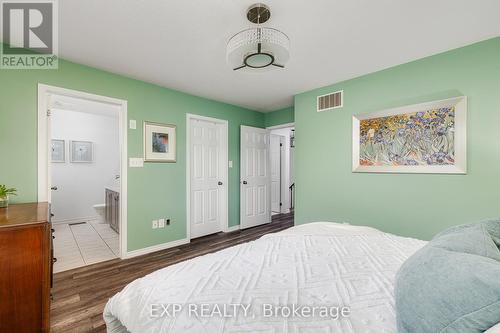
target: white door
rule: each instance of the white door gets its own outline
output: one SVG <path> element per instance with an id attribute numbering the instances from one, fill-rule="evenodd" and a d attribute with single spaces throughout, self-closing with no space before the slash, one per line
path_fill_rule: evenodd
<path id="1" fill-rule="evenodd" d="M 225 220 L 226 202 L 226 181 L 224 173 L 224 168 L 227 162 L 223 162 L 223 125 L 208 121 L 196 119 L 189 119 L 190 125 L 190 153 L 190 237 L 194 238 L 218 232 L 222 230 L 222 224 Z"/>
<path id="2" fill-rule="evenodd" d="M 281 207 L 281 141 L 281 136 L 272 134 L 270 136 L 270 157 L 271 189 L 271 209 L 273 213 L 280 213 Z"/>
<path id="3" fill-rule="evenodd" d="M 271 222 L 271 206 L 270 185 L 271 179 L 270 174 L 269 151 L 269 133 L 264 129 L 245 126 L 241 126 L 240 175 L 240 202 L 241 217 L 240 226 L 242 229 L 259 225 Z"/>

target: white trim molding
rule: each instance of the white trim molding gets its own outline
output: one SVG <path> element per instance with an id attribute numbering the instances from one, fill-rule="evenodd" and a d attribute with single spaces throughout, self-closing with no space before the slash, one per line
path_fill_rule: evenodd
<path id="1" fill-rule="evenodd" d="M 228 178 L 229 168 L 228 164 L 229 160 L 229 125 L 227 120 L 197 115 L 188 113 L 186 116 L 186 236 L 189 241 L 191 238 L 191 213 L 190 215 L 191 202 L 190 189 L 191 189 L 190 156 L 191 151 L 190 146 L 191 142 L 190 137 L 191 129 L 190 120 L 199 120 L 206 121 L 222 125 L 222 140 L 223 150 L 221 153 L 221 160 L 226 161 L 222 165 L 224 166 L 223 177 L 222 181 L 226 184 L 225 199 L 225 208 L 220 223 L 221 230 L 227 233 L 229 229 L 228 225 L 229 221 L 229 176 Z"/>
<path id="2" fill-rule="evenodd" d="M 53 86 L 38 83 L 38 202 L 51 202 L 51 195 L 49 187 L 51 183 L 50 145 L 51 144 L 49 114 L 50 101 L 51 95 L 57 95 L 78 98 L 103 103 L 114 105 L 120 107 L 119 118 L 120 156 L 121 163 L 120 170 L 120 231 L 119 235 L 120 239 L 120 257 L 123 258 L 127 256 L 127 198 L 128 164 L 127 166 L 128 147 L 127 143 L 128 135 L 128 110 L 127 101 L 119 99 Z"/>
<path id="3" fill-rule="evenodd" d="M 295 127 L 295 123 L 291 122 L 293 123 L 289 123 L 277 125 L 269 127 L 266 127 L 267 130 L 271 130 L 287 128 L 293 128 Z"/>
<path id="4" fill-rule="evenodd" d="M 191 241 L 187 238 L 177 240 L 144 248 L 143 248 L 136 250 L 129 251 L 121 258 L 123 259 L 127 259 L 159 251 L 174 247 L 180 246 L 183 245 L 187 244 Z"/>
<path id="5" fill-rule="evenodd" d="M 383 173 L 423 173 L 446 174 L 466 174 L 467 170 L 466 139 L 467 105 L 467 96 L 461 96 L 453 98 L 400 107 L 376 112 L 357 115 L 352 116 L 352 172 Z M 454 122 L 454 164 L 450 165 L 401 165 L 397 166 L 385 165 L 378 165 L 372 166 L 360 165 L 360 121 L 370 119 L 419 112 L 443 108 L 446 107 L 455 107 Z"/>

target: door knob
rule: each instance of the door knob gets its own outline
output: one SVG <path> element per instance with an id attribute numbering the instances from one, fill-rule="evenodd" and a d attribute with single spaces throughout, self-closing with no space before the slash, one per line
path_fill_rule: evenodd
<path id="1" fill-rule="evenodd" d="M 245 185 L 248 184 L 247 181 L 243 181 L 244 186 Z"/>
<path id="2" fill-rule="evenodd" d="M 57 186 L 53 186 L 52 188 L 51 186 L 51 190 L 55 190 L 54 191 L 58 189 L 58 187 Z"/>
<path id="3" fill-rule="evenodd" d="M 224 184 L 220 181 L 218 181 L 218 185 L 222 185 Z"/>

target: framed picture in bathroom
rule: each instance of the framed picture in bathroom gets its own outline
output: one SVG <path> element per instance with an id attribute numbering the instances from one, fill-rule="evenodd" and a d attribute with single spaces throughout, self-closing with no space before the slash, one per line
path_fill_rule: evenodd
<path id="1" fill-rule="evenodd" d="M 51 162 L 56 163 L 64 163 L 66 162 L 65 149 L 65 140 L 63 140 L 53 139 L 51 143 Z"/>
<path id="2" fill-rule="evenodd" d="M 154 123 L 150 122 L 144 122 L 144 162 L 176 162 L 176 125 Z"/>
<path id="3" fill-rule="evenodd" d="M 93 143 L 88 141 L 70 141 L 71 159 L 71 163 L 93 163 Z"/>

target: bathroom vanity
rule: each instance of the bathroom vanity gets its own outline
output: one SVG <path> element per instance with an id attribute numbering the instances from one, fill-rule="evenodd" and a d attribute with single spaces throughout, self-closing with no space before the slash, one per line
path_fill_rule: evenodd
<path id="1" fill-rule="evenodd" d="M 120 199 L 119 192 L 113 189 L 106 188 L 105 197 L 105 220 L 110 226 L 113 230 L 119 233 L 120 209 Z"/>

